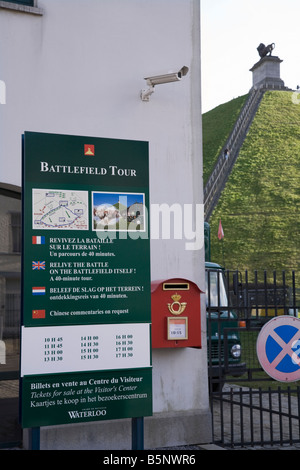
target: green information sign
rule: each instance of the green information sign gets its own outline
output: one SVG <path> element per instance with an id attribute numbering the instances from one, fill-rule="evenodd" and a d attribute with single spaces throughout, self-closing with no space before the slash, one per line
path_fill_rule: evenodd
<path id="1" fill-rule="evenodd" d="M 26 132 L 23 138 L 23 256 L 21 355 L 22 398 L 22 427 L 33 427 L 71 422 L 70 413 L 82 421 L 151 415 L 151 362 L 150 325 L 151 321 L 150 290 L 150 264 L 148 142 Z M 134 394 L 123 393 L 127 377 L 134 379 Z M 74 401 L 67 401 L 70 395 Z"/>

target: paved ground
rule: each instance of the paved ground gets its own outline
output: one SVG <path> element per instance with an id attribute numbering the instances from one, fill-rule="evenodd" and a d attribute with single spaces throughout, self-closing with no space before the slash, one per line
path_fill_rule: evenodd
<path id="1" fill-rule="evenodd" d="M 226 448 L 231 449 L 231 442 L 285 442 L 300 439 L 298 397 L 294 396 L 290 397 L 290 402 L 286 395 L 280 394 L 280 397 L 276 394 L 269 395 L 265 394 L 260 398 L 258 394 L 252 396 L 250 408 L 250 397 L 246 393 L 242 398 L 242 413 L 240 403 L 236 405 L 215 400 L 213 404 L 214 422 L 214 433 L 215 441 L 220 441 L 225 442 Z M 259 445 L 252 446 L 246 445 L 242 448 L 235 445 L 234 450 L 249 449 L 262 450 L 300 450 L 300 443 L 298 444 L 276 444 L 272 446 L 268 445 L 261 446 Z M 238 402 L 241 398 L 237 393 L 241 387 L 225 385 L 223 391 L 229 391 L 231 387 L 235 394 L 235 401 Z M 291 414 L 295 415 L 293 419 L 288 419 Z M 272 413 L 269 412 L 271 403 Z M 244 387 L 244 391 L 248 390 Z"/>

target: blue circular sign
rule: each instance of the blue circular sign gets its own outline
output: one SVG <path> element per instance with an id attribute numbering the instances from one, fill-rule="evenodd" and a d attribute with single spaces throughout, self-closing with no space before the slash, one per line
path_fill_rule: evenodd
<path id="1" fill-rule="evenodd" d="M 267 374 L 276 380 L 284 382 L 291 382 L 300 380 L 300 319 L 289 316 L 280 316 L 274 318 L 264 325 L 258 336 L 257 343 L 257 353 L 260 364 Z"/>

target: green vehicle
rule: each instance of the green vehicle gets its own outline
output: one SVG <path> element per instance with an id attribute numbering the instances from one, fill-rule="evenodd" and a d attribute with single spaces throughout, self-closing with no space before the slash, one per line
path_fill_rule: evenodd
<path id="1" fill-rule="evenodd" d="M 245 364 L 241 362 L 242 353 L 241 342 L 239 332 L 240 325 L 236 313 L 231 310 L 228 300 L 228 296 L 224 269 L 218 264 L 214 263 L 207 259 L 210 255 L 210 247 L 209 238 L 207 241 L 207 230 L 209 234 L 209 227 L 206 226 L 205 248 L 206 254 L 205 270 L 206 280 L 206 298 L 207 332 L 208 356 L 209 375 L 212 391 L 217 391 L 223 387 L 225 375 L 236 376 L 242 375 L 245 371 Z"/>

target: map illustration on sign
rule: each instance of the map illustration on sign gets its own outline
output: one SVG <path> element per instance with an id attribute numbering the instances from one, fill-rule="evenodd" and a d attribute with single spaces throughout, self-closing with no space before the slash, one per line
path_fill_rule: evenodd
<path id="1" fill-rule="evenodd" d="M 33 229 L 68 230 L 88 230 L 89 226 L 88 221 L 88 191 L 54 190 L 40 189 L 32 188 L 33 210 Z"/>

